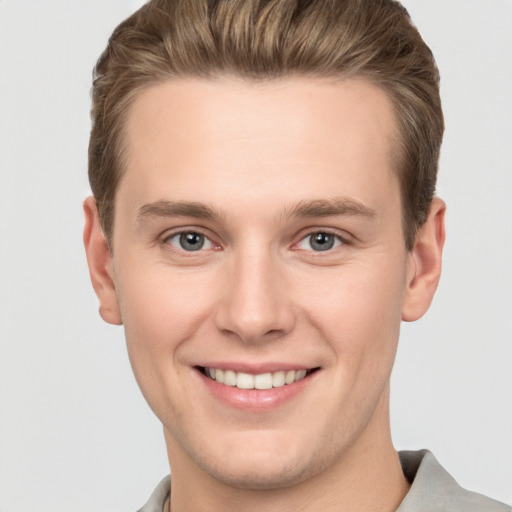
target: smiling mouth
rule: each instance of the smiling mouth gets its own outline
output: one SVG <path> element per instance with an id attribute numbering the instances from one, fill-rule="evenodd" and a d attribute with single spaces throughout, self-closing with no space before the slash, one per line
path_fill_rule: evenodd
<path id="1" fill-rule="evenodd" d="M 197 367 L 203 375 L 222 384 L 244 390 L 266 390 L 286 386 L 302 380 L 320 368 L 293 370 L 286 370 L 256 374 L 252 374 L 230 370 L 224 370 L 216 368 L 202 367 Z"/>

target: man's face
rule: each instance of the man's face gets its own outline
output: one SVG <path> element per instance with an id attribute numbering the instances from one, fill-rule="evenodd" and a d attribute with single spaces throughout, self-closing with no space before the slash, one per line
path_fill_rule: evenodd
<path id="1" fill-rule="evenodd" d="M 360 79 L 336 83 L 296 78 L 260 84 L 248 84 L 229 79 L 169 81 L 143 91 L 130 109 L 126 126 L 126 170 L 116 196 L 112 273 L 134 373 L 147 400 L 163 423 L 171 460 L 239 487 L 260 488 L 288 485 L 348 461 L 379 441 L 388 421 L 388 384 L 398 339 L 406 288 L 413 268 L 403 240 L 399 184 L 392 163 L 396 125 L 391 104 L 384 91 Z"/>

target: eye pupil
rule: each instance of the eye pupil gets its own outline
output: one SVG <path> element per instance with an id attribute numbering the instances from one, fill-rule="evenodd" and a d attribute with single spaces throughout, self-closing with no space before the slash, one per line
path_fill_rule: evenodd
<path id="1" fill-rule="evenodd" d="M 204 235 L 197 233 L 190 232 L 188 233 L 182 233 L 179 240 L 182 248 L 188 251 L 196 251 L 201 249 L 205 243 L 205 239 Z"/>
<path id="2" fill-rule="evenodd" d="M 316 251 L 325 251 L 333 248 L 335 240 L 334 236 L 328 233 L 319 232 L 314 234 L 310 236 L 310 243 L 312 248 Z"/>

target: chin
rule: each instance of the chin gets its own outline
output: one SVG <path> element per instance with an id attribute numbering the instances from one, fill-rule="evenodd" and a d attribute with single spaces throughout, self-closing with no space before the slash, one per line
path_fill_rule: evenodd
<path id="1" fill-rule="evenodd" d="M 203 444 L 201 450 L 187 450 L 189 458 L 205 473 L 216 480 L 230 487 L 247 490 L 266 490 L 284 488 L 292 486 L 311 477 L 322 470 L 323 466 L 328 463 L 322 455 L 315 450 L 311 450 L 311 444 L 302 439 L 290 439 L 279 435 L 273 436 L 267 434 L 258 436 L 256 432 L 248 433 L 248 436 L 231 436 L 231 443 L 225 443 L 219 442 L 214 445 Z"/>
<path id="2" fill-rule="evenodd" d="M 267 490 L 283 488 L 292 486 L 306 479 L 315 473 L 307 464 L 289 461 L 279 460 L 275 458 L 266 460 L 264 465 L 254 463 L 249 463 L 247 460 L 225 463 L 222 466 L 206 467 L 201 468 L 217 480 L 231 487 L 246 490 Z"/>

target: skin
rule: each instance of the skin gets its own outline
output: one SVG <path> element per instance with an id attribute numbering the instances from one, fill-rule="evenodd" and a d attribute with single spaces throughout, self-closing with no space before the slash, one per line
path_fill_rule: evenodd
<path id="1" fill-rule="evenodd" d="M 93 285 L 100 301 L 100 313 L 107 323 L 124 324 L 130 360 L 143 394 L 163 425 L 173 479 L 171 505 L 173 512 L 234 509 L 282 511 L 395 510 L 409 489 L 389 435 L 389 382 L 402 320 L 412 321 L 422 316 L 429 307 L 439 279 L 444 235 L 444 202 L 435 198 L 426 224 L 419 231 L 413 251 L 406 251 L 402 228 L 399 184 L 393 167 L 396 121 L 390 100 L 382 90 L 363 80 L 328 81 L 295 77 L 256 85 L 231 78 L 208 80 L 183 79 L 156 85 L 139 94 L 126 117 L 126 171 L 117 190 L 112 252 L 102 234 L 93 198 L 85 200 L 85 243 Z M 197 365 L 247 369 L 251 373 L 282 366 L 315 369 L 288 398 L 269 391 L 269 401 L 240 402 L 240 393 L 227 403 L 209 389 L 210 381 L 198 371 Z M 200 251 L 187 251 L 179 244 L 181 232 L 205 234 L 205 244 Z M 334 236 L 333 248 L 317 252 L 309 235 L 322 232 Z"/>

